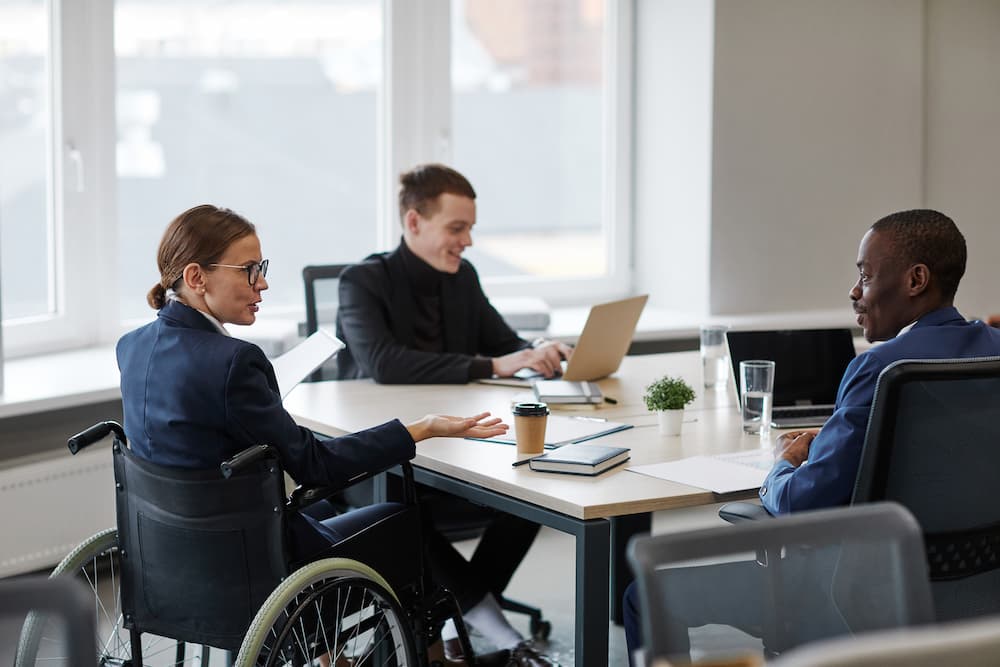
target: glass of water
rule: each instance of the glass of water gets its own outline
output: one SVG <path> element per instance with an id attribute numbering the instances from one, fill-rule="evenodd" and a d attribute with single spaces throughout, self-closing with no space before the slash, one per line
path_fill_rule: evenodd
<path id="1" fill-rule="evenodd" d="M 769 438 L 772 415 L 773 387 L 775 368 L 775 361 L 765 360 L 749 360 L 740 362 L 740 371 L 739 375 L 741 396 L 743 431 L 749 434 L 759 434 L 762 439 Z"/>
<path id="2" fill-rule="evenodd" d="M 728 329 L 726 325 L 709 324 L 700 326 L 700 349 L 703 366 L 703 375 L 704 387 L 721 391 L 725 390 L 729 373 L 729 362 L 725 336 Z"/>

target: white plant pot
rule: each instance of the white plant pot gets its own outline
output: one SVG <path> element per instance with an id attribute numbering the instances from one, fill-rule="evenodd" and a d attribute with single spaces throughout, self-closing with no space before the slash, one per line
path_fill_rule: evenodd
<path id="1" fill-rule="evenodd" d="M 661 435 L 672 436 L 676 436 L 680 435 L 683 420 L 684 410 L 680 409 L 678 410 L 662 410 L 657 412 L 658 416 L 659 432 Z"/>

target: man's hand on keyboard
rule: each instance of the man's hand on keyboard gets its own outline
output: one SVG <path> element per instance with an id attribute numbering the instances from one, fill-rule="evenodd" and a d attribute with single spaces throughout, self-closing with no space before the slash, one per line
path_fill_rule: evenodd
<path id="1" fill-rule="evenodd" d="M 558 341 L 544 341 L 536 347 L 523 349 L 503 356 L 492 359 L 493 373 L 499 377 L 509 377 L 522 368 L 531 368 L 539 372 L 546 378 L 552 378 L 561 368 L 560 362 L 564 358 L 568 359 L 572 353 L 572 348 Z"/>
<path id="2" fill-rule="evenodd" d="M 809 448 L 811 443 L 818 433 L 819 429 L 791 431 L 782 434 L 778 439 L 776 445 L 777 457 L 790 462 L 793 466 L 798 467 L 808 459 Z"/>

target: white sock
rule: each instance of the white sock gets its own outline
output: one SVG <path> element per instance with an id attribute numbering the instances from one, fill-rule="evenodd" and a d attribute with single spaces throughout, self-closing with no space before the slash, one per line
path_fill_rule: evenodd
<path id="1" fill-rule="evenodd" d="M 449 618 L 445 622 L 441 631 L 441 639 L 446 641 L 459 637 L 453 620 Z"/>
<path id="2" fill-rule="evenodd" d="M 468 627 L 473 628 L 499 648 L 512 648 L 522 641 L 522 636 L 509 624 L 493 594 L 489 592 L 483 599 L 463 615 L 463 619 Z"/>

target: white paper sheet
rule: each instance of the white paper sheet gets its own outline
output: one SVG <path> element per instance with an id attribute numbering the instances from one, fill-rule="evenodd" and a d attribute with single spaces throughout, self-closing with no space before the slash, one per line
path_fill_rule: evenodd
<path id="1" fill-rule="evenodd" d="M 668 462 L 628 467 L 631 471 L 663 479 L 710 490 L 716 493 L 726 493 L 757 489 L 763 482 L 771 467 L 773 456 L 770 451 L 752 451 L 714 456 L 697 456 Z"/>
<path id="2" fill-rule="evenodd" d="M 321 328 L 290 350 L 272 360 L 273 366 L 282 398 L 286 397 L 289 392 L 300 382 L 341 349 L 345 347 L 344 343 L 328 332 Z"/>

